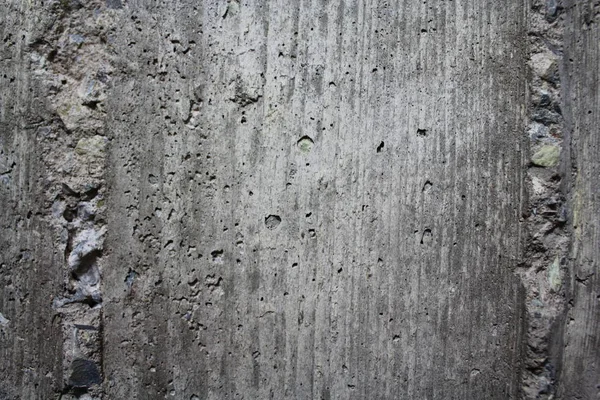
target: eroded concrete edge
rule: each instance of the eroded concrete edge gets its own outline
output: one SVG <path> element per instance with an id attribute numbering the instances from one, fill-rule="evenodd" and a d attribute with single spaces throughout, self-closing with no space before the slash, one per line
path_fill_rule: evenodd
<path id="1" fill-rule="evenodd" d="M 60 0 L 36 4 L 42 17 L 36 32 L 32 35 L 28 50 L 32 72 L 42 83 L 47 97 L 47 106 L 52 116 L 39 129 L 38 135 L 44 150 L 43 162 L 47 170 L 46 203 L 48 207 L 47 218 L 55 233 L 54 242 L 64 255 L 64 290 L 53 299 L 53 308 L 61 320 L 63 336 L 63 377 L 61 398 L 102 398 L 102 299 L 101 280 L 103 267 L 104 240 L 107 228 L 104 215 L 106 153 L 109 140 L 105 131 L 105 114 L 104 104 L 114 71 L 110 43 L 110 36 L 118 11 L 122 6 L 120 1 L 94 1 Z"/>
<path id="2" fill-rule="evenodd" d="M 527 142 L 529 146 L 529 161 L 527 170 L 528 208 L 524 217 L 528 233 L 526 249 L 521 267 L 517 270 L 526 290 L 526 319 L 527 329 L 525 341 L 522 397 L 526 399 L 554 399 L 557 391 L 557 373 L 560 368 L 560 359 L 561 325 L 566 307 L 565 294 L 567 290 L 564 279 L 569 262 L 568 255 L 570 243 L 570 234 L 568 226 L 568 204 L 563 182 L 564 178 L 565 148 L 569 147 L 568 138 L 564 131 L 564 121 L 561 108 L 561 66 L 563 46 L 563 9 L 560 0 L 530 0 L 528 9 L 529 83 Z"/>

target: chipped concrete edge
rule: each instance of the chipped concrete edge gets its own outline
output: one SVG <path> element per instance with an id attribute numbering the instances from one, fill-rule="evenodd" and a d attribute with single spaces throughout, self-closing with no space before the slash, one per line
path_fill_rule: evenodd
<path id="1" fill-rule="evenodd" d="M 557 376 L 560 369 L 560 347 L 556 343 L 562 342 L 560 326 L 566 308 L 565 299 L 565 272 L 568 267 L 568 254 L 571 238 L 568 226 L 568 201 L 563 189 L 565 147 L 569 145 L 564 129 L 564 120 L 561 108 L 561 77 L 560 66 L 562 59 L 563 33 L 563 7 L 559 0 L 530 0 L 528 10 L 529 81 L 527 141 L 529 148 L 529 160 L 526 181 L 528 200 L 528 207 L 525 219 L 527 230 L 527 243 L 522 265 L 517 271 L 526 290 L 526 330 L 521 397 L 525 399 L 554 399 L 557 392 Z"/>
<path id="2" fill-rule="evenodd" d="M 102 397 L 102 280 L 104 241 L 107 231 L 105 219 L 105 185 L 106 154 L 109 141 L 105 131 L 105 102 L 114 71 L 110 46 L 110 34 L 114 27 L 116 16 L 122 6 L 120 0 L 94 0 L 86 2 L 59 0 L 40 4 L 50 22 L 39 29 L 32 37 L 28 47 L 31 68 L 47 96 L 47 107 L 51 116 L 38 131 L 38 137 L 44 149 L 44 162 L 47 172 L 46 180 L 47 220 L 55 233 L 54 244 L 64 256 L 63 293 L 57 293 L 51 304 L 62 322 L 63 342 L 63 369 L 60 398 L 65 399 L 77 398 L 96 399 Z"/>

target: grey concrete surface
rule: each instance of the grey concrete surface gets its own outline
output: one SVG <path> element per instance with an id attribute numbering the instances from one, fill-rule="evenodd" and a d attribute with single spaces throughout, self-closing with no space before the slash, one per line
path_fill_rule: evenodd
<path id="1" fill-rule="evenodd" d="M 585 399 L 600 398 L 600 280 L 599 273 L 600 251 L 600 92 L 600 1 L 575 2 L 569 0 L 565 28 L 564 79 L 567 85 L 565 92 L 565 114 L 568 119 L 568 128 L 571 135 L 568 164 L 570 175 L 568 185 L 572 206 L 572 242 L 569 256 L 572 261 L 572 268 L 568 271 L 569 286 L 568 301 L 570 306 L 562 322 L 564 327 L 564 348 L 560 380 L 560 398 Z"/>
<path id="2" fill-rule="evenodd" d="M 598 196 L 598 2 L 522 1 L 245 0 L 169 1 L 137 0 L 8 0 L 0 4 L 0 382 L 0 399 L 521 399 L 594 398 L 598 396 Z"/>

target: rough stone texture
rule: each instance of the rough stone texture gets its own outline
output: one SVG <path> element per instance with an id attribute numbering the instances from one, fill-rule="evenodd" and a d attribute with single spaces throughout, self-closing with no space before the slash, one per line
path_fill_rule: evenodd
<path id="1" fill-rule="evenodd" d="M 2 292 L 0 310 L 9 322 L 2 328 L 2 376 L 7 378 L 0 383 L 0 398 L 47 398 L 74 390 L 101 393 L 101 388 L 88 388 L 77 378 L 99 370 L 102 360 L 101 256 L 106 228 L 103 215 L 104 173 L 107 139 L 104 135 L 104 114 L 103 103 L 112 71 L 104 34 L 111 16 L 103 2 L 91 1 L 84 4 L 76 1 L 11 1 L 1 5 L 3 82 L 1 94 L 2 118 L 0 162 L 3 167 L 0 194 L 3 205 L 1 243 Z M 98 386 L 99 372 L 89 381 Z"/>
<path id="2" fill-rule="evenodd" d="M 0 261 L 0 399 L 424 399 L 595 398 L 598 394 L 599 251 L 598 148 L 599 1 L 357 1 L 298 1 L 6 0 L 0 4 Z"/>
<path id="3" fill-rule="evenodd" d="M 564 315 L 566 304 L 565 272 L 570 267 L 568 254 L 570 242 L 567 199 L 563 186 L 564 164 L 560 158 L 568 153 L 562 150 L 568 143 L 565 139 L 565 127 L 562 111 L 562 76 L 559 66 L 563 48 L 563 9 L 560 4 L 546 1 L 536 0 L 529 3 L 528 26 L 529 56 L 528 64 L 530 72 L 528 100 L 529 122 L 527 131 L 530 160 L 528 167 L 525 217 L 527 237 L 525 250 L 520 267 L 517 271 L 521 278 L 526 292 L 525 306 L 527 313 L 526 351 L 523 355 L 525 369 L 523 373 L 523 397 L 529 399 L 552 399 L 556 396 L 558 384 L 556 377 L 562 350 L 560 325 Z"/>

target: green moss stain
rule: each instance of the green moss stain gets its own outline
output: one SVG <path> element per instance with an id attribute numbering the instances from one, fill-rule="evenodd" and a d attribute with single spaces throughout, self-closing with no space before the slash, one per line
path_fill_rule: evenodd
<path id="1" fill-rule="evenodd" d="M 552 167 L 557 165 L 559 161 L 560 151 L 559 147 L 555 145 L 544 145 L 533 155 L 532 159 L 532 163 L 537 166 L 544 167 Z"/>
<path id="2" fill-rule="evenodd" d="M 107 139 L 103 136 L 97 135 L 89 138 L 80 139 L 75 148 L 76 153 L 82 156 L 86 156 L 97 157 L 99 158 L 104 157 L 106 144 Z"/>
<path id="3" fill-rule="evenodd" d="M 61 105 L 57 108 L 57 112 L 63 121 L 65 120 L 65 119 L 69 114 L 71 110 L 71 105 L 67 103 Z"/>
<path id="4" fill-rule="evenodd" d="M 548 272 L 548 277 L 551 291 L 557 292 L 560 288 L 562 283 L 560 273 L 560 263 L 558 255 L 550 266 Z"/>

